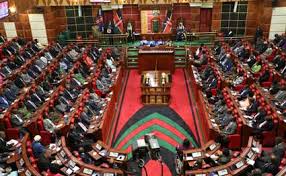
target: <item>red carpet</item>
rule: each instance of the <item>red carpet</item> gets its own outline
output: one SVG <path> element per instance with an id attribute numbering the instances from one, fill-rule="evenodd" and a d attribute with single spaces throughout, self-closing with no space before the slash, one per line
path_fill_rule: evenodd
<path id="1" fill-rule="evenodd" d="M 191 110 L 191 106 L 187 97 L 189 96 L 187 90 L 187 88 L 185 82 L 184 71 L 181 69 L 176 69 L 175 72 L 172 77 L 173 80 L 171 90 L 171 102 L 170 107 L 176 111 L 182 118 L 187 124 L 193 133 L 197 140 L 198 142 L 199 140 L 196 131 L 195 123 L 193 118 L 194 118 Z"/>
<path id="2" fill-rule="evenodd" d="M 168 167 L 163 163 L 163 174 L 160 172 L 162 172 L 161 169 L 161 163 L 158 161 L 150 160 L 145 166 L 147 171 L 147 175 L 150 176 L 172 176 L 172 175 Z M 142 176 L 146 176 L 146 174 L 143 168 L 142 170 Z"/>
<path id="3" fill-rule="evenodd" d="M 135 113 L 144 105 L 141 104 L 140 95 L 141 97 L 140 80 L 140 75 L 138 74 L 138 70 L 130 70 L 130 72 L 128 80 L 127 85 L 124 96 L 124 99 L 122 103 L 121 114 L 120 112 L 118 123 L 116 127 L 116 129 L 115 138 L 116 138 L 119 132 L 124 125 L 132 116 Z"/>
<path id="4" fill-rule="evenodd" d="M 163 176 L 171 176 L 174 171 L 174 164 L 175 148 L 178 144 L 177 139 L 183 140 L 185 137 L 179 130 L 164 122 L 157 119 L 155 120 L 151 120 L 139 126 L 125 137 L 119 144 L 118 149 L 121 149 L 127 147 L 127 151 L 131 151 L 131 146 L 125 145 L 132 140 L 136 134 L 148 128 L 152 128 L 152 125 L 158 125 L 163 128 L 168 130 L 175 134 L 175 140 L 172 136 L 166 135 L 163 131 L 159 131 L 153 128 L 152 131 L 155 135 L 159 141 L 161 148 L 160 152 L 163 160 L 166 164 L 163 163 Z M 186 86 L 186 82 L 184 72 L 182 69 L 177 69 L 173 75 L 172 78 L 173 81 L 171 89 L 171 100 L 170 107 L 181 117 L 180 120 L 185 122 L 185 127 L 189 129 L 194 136 L 192 137 L 196 138 L 196 141 L 199 141 L 196 131 L 196 127 L 195 122 L 193 118 L 192 109 L 190 104 L 188 90 Z M 141 78 L 137 70 L 132 70 L 129 72 L 129 76 L 124 94 L 119 116 L 117 122 L 119 122 L 115 126 L 115 136 L 112 137 L 117 140 L 120 136 L 122 129 L 128 127 L 129 123 L 133 116 L 136 112 L 143 108 L 140 98 L 141 94 L 140 82 Z M 161 164 L 159 161 L 149 160 L 146 164 L 147 171 L 149 176 L 161 176 Z M 142 176 L 146 176 L 144 170 L 142 170 Z M 129 124 L 132 125 L 133 122 Z"/>
<path id="5" fill-rule="evenodd" d="M 168 124 L 163 121 L 156 119 L 152 119 L 154 120 L 149 121 L 143 125 L 140 126 L 125 138 L 124 139 L 117 147 L 120 148 L 122 148 L 123 145 L 127 143 L 130 139 L 132 139 L 134 135 L 135 135 L 141 131 L 148 128 L 149 127 L 156 124 L 163 127 L 167 129 L 169 129 L 169 131 L 171 131 L 176 134 L 176 136 L 182 140 L 184 140 L 184 135 L 175 128 L 172 126 Z M 176 143 L 175 147 L 177 145 Z M 169 141 L 168 139 L 167 141 Z"/>
<path id="6" fill-rule="evenodd" d="M 187 88 L 185 84 L 185 80 L 184 73 L 183 69 L 176 69 L 172 77 L 173 80 L 171 90 L 171 102 L 170 107 L 176 111 L 183 119 L 192 131 L 198 142 L 198 137 L 196 133 L 195 124 L 191 110 L 190 104 L 188 99 L 188 95 Z M 140 75 L 138 74 L 138 70 L 131 70 L 129 76 L 125 92 L 121 110 L 119 117 L 118 123 L 116 128 L 116 132 L 114 138 L 116 138 L 119 132 L 127 121 L 131 118 L 133 114 L 137 112 L 139 109 L 143 107 L 140 100 L 141 91 L 140 86 Z"/>

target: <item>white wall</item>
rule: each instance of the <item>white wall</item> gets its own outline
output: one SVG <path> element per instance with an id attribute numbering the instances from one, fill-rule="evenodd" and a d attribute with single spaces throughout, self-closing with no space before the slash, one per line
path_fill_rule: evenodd
<path id="1" fill-rule="evenodd" d="M 38 39 L 39 42 L 43 44 L 48 44 L 47 34 L 46 30 L 44 17 L 43 14 L 31 14 L 27 15 L 29 16 L 30 25 L 33 39 Z"/>
<path id="2" fill-rule="evenodd" d="M 273 39 L 275 34 L 281 34 L 286 32 L 286 7 L 275 7 L 274 9 L 273 7 L 272 16 L 270 30 L 269 39 Z"/>
<path id="3" fill-rule="evenodd" d="M 17 37 L 17 33 L 16 29 L 15 24 L 14 22 L 4 22 L 4 27 L 7 39 L 9 40 L 15 37 Z"/>

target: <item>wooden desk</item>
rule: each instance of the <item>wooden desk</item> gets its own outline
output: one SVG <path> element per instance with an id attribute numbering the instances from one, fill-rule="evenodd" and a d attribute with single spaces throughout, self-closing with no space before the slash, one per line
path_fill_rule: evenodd
<path id="1" fill-rule="evenodd" d="M 168 71 L 143 71 L 141 77 L 141 93 L 142 91 L 141 99 L 143 104 L 145 104 L 168 105 L 170 100 L 170 95 L 171 81 L 172 81 L 170 72 Z"/>
<path id="2" fill-rule="evenodd" d="M 64 136 L 62 136 L 61 141 L 62 148 L 61 152 L 58 153 L 57 157 L 61 158 L 61 162 L 66 166 L 64 167 L 69 167 L 70 163 L 68 162 L 72 161 L 73 163 L 74 164 L 80 168 L 78 172 L 75 174 L 80 175 L 87 175 L 85 174 L 84 174 L 84 170 L 92 170 L 92 172 L 99 173 L 110 173 L 115 174 L 119 176 L 121 176 L 123 175 L 123 171 L 119 169 L 109 168 L 103 168 L 93 165 L 85 163 L 78 159 L 77 157 L 73 156 L 66 145 L 66 141 Z M 102 142 L 100 143 L 103 145 L 104 145 Z M 105 147 L 107 147 L 106 144 Z M 64 157 L 66 158 L 63 158 Z"/>
<path id="3" fill-rule="evenodd" d="M 138 69 L 140 74 L 143 72 L 141 71 L 156 70 L 167 70 L 171 72 L 172 74 L 174 71 L 174 48 L 172 47 L 163 46 L 160 46 L 156 47 L 143 47 L 139 49 L 138 56 Z"/>
<path id="4" fill-rule="evenodd" d="M 222 172 L 226 173 L 224 175 L 230 176 L 237 175 L 237 176 L 242 175 L 243 172 L 247 169 L 250 164 L 246 161 L 249 160 L 249 159 L 255 161 L 260 153 L 261 153 L 261 144 L 257 141 L 251 136 L 250 135 L 248 142 L 248 144 L 246 148 L 244 148 L 239 157 L 233 159 L 228 163 L 224 165 L 217 166 L 208 168 L 209 169 L 188 170 L 186 171 L 186 175 L 191 176 L 198 176 L 198 175 L 202 176 L 202 175 L 206 176 L 210 173 L 214 173 L 218 174 L 218 172 Z M 213 142 L 215 141 L 209 141 L 209 142 L 205 144 L 203 148 L 183 151 L 184 155 L 185 153 L 191 154 L 195 152 L 201 152 L 202 154 L 200 158 L 202 159 L 206 157 L 205 154 L 208 153 L 206 149 L 212 145 L 217 143 Z M 218 146 L 214 146 L 216 147 L 211 151 L 217 152 L 219 148 Z M 258 148 L 258 152 L 256 152 L 254 148 Z M 189 161 L 191 162 L 195 161 L 193 160 L 194 161 Z"/>
<path id="5" fill-rule="evenodd" d="M 28 138 L 29 138 L 29 134 L 27 132 L 22 141 L 22 157 L 24 161 L 26 167 L 24 172 L 27 176 L 28 174 L 26 173 L 29 173 L 34 176 L 41 176 L 41 175 L 31 164 L 28 157 L 27 150 L 26 146 Z"/>

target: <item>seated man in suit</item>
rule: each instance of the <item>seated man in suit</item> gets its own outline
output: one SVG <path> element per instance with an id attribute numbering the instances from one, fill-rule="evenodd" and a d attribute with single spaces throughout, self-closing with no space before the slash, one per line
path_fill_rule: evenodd
<path id="1" fill-rule="evenodd" d="M 4 36 L 4 34 L 3 36 L 0 32 L 0 43 L 5 43 L 6 39 L 7 40 Z"/>
<path id="2" fill-rule="evenodd" d="M 204 51 L 203 49 L 202 54 L 199 59 L 200 60 L 191 60 L 192 64 L 197 67 L 200 67 L 207 64 L 208 63 L 208 59 L 206 53 L 205 49 Z"/>
<path id="3" fill-rule="evenodd" d="M 80 147 L 78 151 L 81 158 L 84 163 L 90 164 L 94 164 L 94 162 L 92 158 L 87 154 L 86 153 L 83 147 Z"/>
<path id="4" fill-rule="evenodd" d="M 235 134 L 237 127 L 236 119 L 234 118 L 232 118 L 232 119 L 228 125 L 224 127 L 224 129 L 222 131 L 223 134 L 232 135 L 230 134 Z"/>
<path id="5" fill-rule="evenodd" d="M 8 101 L 5 97 L 6 96 L 1 96 L 0 94 L 0 112 L 4 111 L 5 109 L 9 108 L 10 105 Z"/>
<path id="6" fill-rule="evenodd" d="M 37 158 L 44 153 L 45 153 L 46 149 L 41 143 L 40 140 L 41 142 L 41 137 L 40 135 L 36 135 L 34 138 L 34 142 L 33 140 L 32 145 L 33 152 L 35 157 Z"/>
<path id="7" fill-rule="evenodd" d="M 257 98 L 250 97 L 249 99 L 249 103 L 250 103 L 248 107 L 243 111 L 248 115 L 250 115 L 254 113 L 258 113 L 257 112 L 259 106 L 259 102 L 255 99 Z"/>
<path id="8" fill-rule="evenodd" d="M 281 137 L 276 137 L 275 140 L 275 144 L 271 151 L 271 153 L 267 153 L 265 152 L 261 153 L 263 154 L 263 156 L 271 155 L 271 154 L 275 155 L 279 163 L 280 163 L 280 162 L 283 158 L 284 154 L 286 150 L 286 145 L 283 138 Z"/>
<path id="9" fill-rule="evenodd" d="M 176 34 L 176 40 L 178 41 L 182 41 L 186 39 L 186 30 L 184 24 L 183 26 L 183 22 L 180 22 L 178 26 L 177 25 Z"/>
<path id="10" fill-rule="evenodd" d="M 226 163 L 230 162 L 231 158 L 231 152 L 228 148 L 224 148 L 221 155 L 220 154 L 217 160 L 218 164 L 221 165 L 228 164 Z"/>
<path id="11" fill-rule="evenodd" d="M 269 173 L 275 175 L 278 173 L 279 169 L 279 161 L 275 155 L 273 154 L 271 154 L 270 157 L 265 158 L 261 158 L 257 159 L 254 166 L 261 169 L 263 173 Z"/>
<path id="12" fill-rule="evenodd" d="M 273 120 L 271 116 L 266 116 L 264 121 L 260 123 L 255 123 L 253 124 L 253 128 L 255 128 L 254 132 L 259 133 L 263 132 L 264 131 L 271 131 L 273 129 L 274 125 L 274 124 Z"/>
<path id="13" fill-rule="evenodd" d="M 274 44 L 268 44 L 267 49 L 259 56 L 263 59 L 265 59 L 272 54 L 274 46 L 272 45 Z"/>

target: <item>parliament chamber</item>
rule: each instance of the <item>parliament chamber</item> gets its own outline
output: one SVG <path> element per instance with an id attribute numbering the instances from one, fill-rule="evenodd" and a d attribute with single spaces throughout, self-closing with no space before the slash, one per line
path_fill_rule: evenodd
<path id="1" fill-rule="evenodd" d="M 286 176 L 286 0 L 126 0 L 0 0 L 0 176 L 61 176 L 65 175 L 96 176 L 269 176 Z"/>

